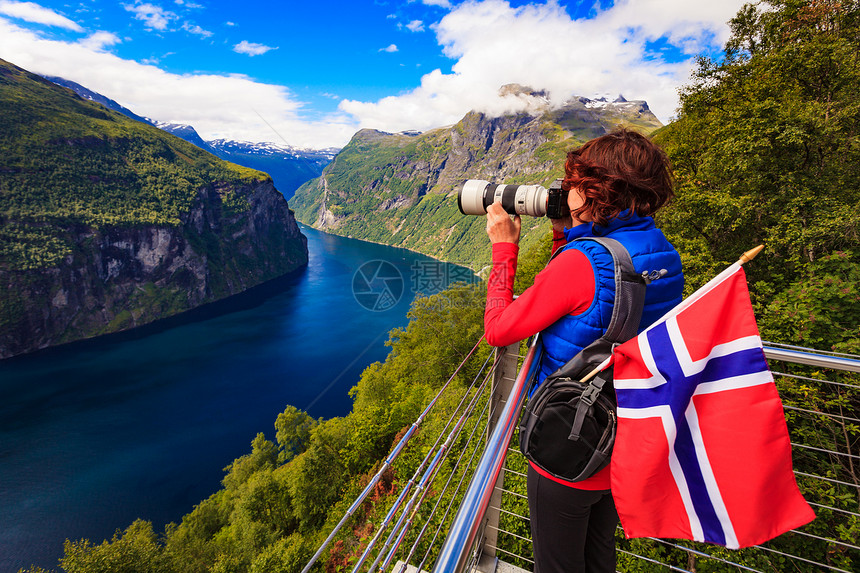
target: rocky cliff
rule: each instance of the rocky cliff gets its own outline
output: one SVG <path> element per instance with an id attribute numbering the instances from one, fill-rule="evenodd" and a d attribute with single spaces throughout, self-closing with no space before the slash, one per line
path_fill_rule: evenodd
<path id="1" fill-rule="evenodd" d="M 115 113 L 0 60 L 0 133 L 0 152 L 5 159 L 0 165 L 0 359 L 66 342 L 128 329 L 219 300 L 307 265 L 307 244 L 284 198 L 266 174 L 229 164 L 179 139 Z"/>
<path id="2" fill-rule="evenodd" d="M 462 216 L 457 209 L 457 193 L 466 179 L 484 179 L 497 182 L 548 184 L 563 174 L 563 162 L 567 150 L 620 126 L 630 127 L 648 133 L 661 126 L 645 102 L 620 99 L 612 101 L 575 98 L 558 108 L 538 104 L 533 112 L 495 117 L 472 111 L 455 125 L 419 134 L 413 132 L 390 134 L 372 130 L 360 130 L 319 177 L 299 188 L 292 202 L 300 221 L 328 232 L 405 247 L 480 270 L 489 260 L 483 218 Z M 526 219 L 524 223 L 524 247 L 528 247 L 550 228 L 545 219 Z M 505 86 L 502 91 L 516 90 L 540 102 L 540 93 L 516 86 Z"/>
<path id="3" fill-rule="evenodd" d="M 283 198 L 268 180 L 234 189 L 248 201 L 249 211 L 236 214 L 225 213 L 220 196 L 224 185 L 216 184 L 200 189 L 191 209 L 183 215 L 181 226 L 93 227 L 79 226 L 66 229 L 75 246 L 58 265 L 48 268 L 24 270 L 0 269 L 0 290 L 7 299 L 4 303 L 0 334 L 0 358 L 6 357 L 62 343 L 132 328 L 232 295 L 301 267 L 307 263 L 306 238 L 302 235 Z"/>

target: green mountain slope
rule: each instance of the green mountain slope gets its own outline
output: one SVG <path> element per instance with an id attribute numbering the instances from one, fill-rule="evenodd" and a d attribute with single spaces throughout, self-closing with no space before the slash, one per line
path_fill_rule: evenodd
<path id="1" fill-rule="evenodd" d="M 322 176 L 298 189 L 292 202 L 300 221 L 331 233 L 404 247 L 479 270 L 489 263 L 489 251 L 482 217 L 462 216 L 457 207 L 457 193 L 467 179 L 484 179 L 497 182 L 550 184 L 555 178 L 563 175 L 563 163 L 567 150 L 619 126 L 633 127 L 649 134 L 661 125 L 644 102 L 596 102 L 580 97 L 557 109 L 546 108 L 535 115 L 521 114 L 492 118 L 477 112 L 471 112 L 455 125 L 417 135 L 384 133 L 372 130 L 360 130 L 323 172 Z M 525 218 L 523 245 L 528 248 L 550 229 L 547 219 Z"/>
<path id="2" fill-rule="evenodd" d="M 76 96 L 73 92 L 0 60 L 0 243 L 0 358 L 50 345 L 132 327 L 230 295 L 297 268 L 307 262 L 306 244 L 287 206 L 266 174 L 227 163 L 184 141 Z"/>

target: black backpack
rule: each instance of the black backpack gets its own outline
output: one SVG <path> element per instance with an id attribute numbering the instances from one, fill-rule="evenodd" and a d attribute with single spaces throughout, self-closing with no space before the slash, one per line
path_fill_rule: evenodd
<path id="1" fill-rule="evenodd" d="M 520 451 L 533 463 L 552 476 L 573 482 L 581 481 L 595 474 L 609 463 L 616 432 L 616 409 L 611 368 L 604 369 L 585 383 L 579 381 L 612 354 L 614 347 L 632 338 L 637 334 L 644 304 L 646 283 L 651 282 L 642 275 L 637 275 L 628 252 L 617 240 L 603 237 L 590 237 L 577 239 L 595 241 L 607 249 L 613 257 L 616 293 L 610 323 L 605 333 L 545 379 L 529 399 L 519 426 Z"/>

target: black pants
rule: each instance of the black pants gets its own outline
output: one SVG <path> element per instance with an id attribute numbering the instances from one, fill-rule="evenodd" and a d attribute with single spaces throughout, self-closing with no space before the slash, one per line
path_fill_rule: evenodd
<path id="1" fill-rule="evenodd" d="M 535 562 L 534 573 L 614 573 L 616 565 L 614 536 L 618 520 L 613 498 L 608 490 L 593 491 L 575 489 L 555 482 L 542 476 L 529 466 L 527 482 L 527 489 Z"/>

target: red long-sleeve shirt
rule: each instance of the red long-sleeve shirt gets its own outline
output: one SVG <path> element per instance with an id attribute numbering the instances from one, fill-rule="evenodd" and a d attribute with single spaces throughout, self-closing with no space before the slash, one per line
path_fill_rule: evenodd
<path id="1" fill-rule="evenodd" d="M 554 323 L 563 316 L 580 314 L 590 307 L 595 295 L 594 271 L 588 258 L 579 250 L 569 249 L 556 256 L 548 266 L 536 275 L 533 286 L 525 290 L 517 299 L 513 300 L 513 287 L 519 248 L 515 243 L 495 243 L 492 247 L 493 267 L 489 278 L 485 316 L 485 339 L 493 346 L 507 346 L 532 336 Z M 590 478 L 576 483 L 572 483 L 555 478 L 533 465 L 534 469 L 543 476 L 568 486 L 588 490 L 610 489 L 608 466 Z M 563 235 L 555 232 L 553 252 L 565 244 Z"/>

